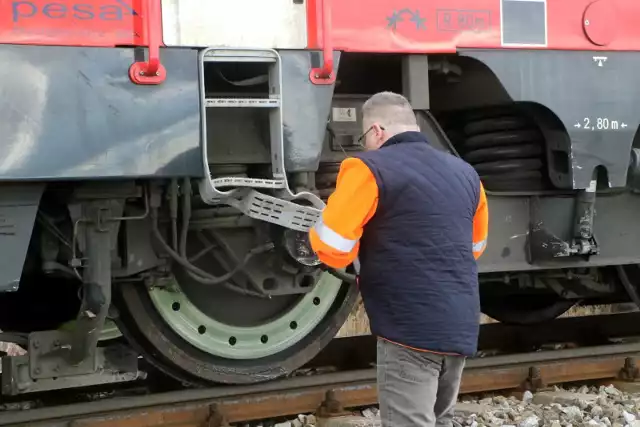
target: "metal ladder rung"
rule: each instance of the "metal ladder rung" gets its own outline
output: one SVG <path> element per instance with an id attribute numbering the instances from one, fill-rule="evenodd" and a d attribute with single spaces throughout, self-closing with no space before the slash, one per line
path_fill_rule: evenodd
<path id="1" fill-rule="evenodd" d="M 241 62 L 270 63 L 274 63 L 277 61 L 277 57 L 271 52 L 259 52 L 255 51 L 245 52 L 229 50 L 212 50 L 203 56 L 203 62 Z"/>
<path id="2" fill-rule="evenodd" d="M 280 189 L 286 188 L 286 183 L 284 180 L 272 179 L 263 179 L 240 177 L 235 177 L 230 177 L 211 178 L 211 182 L 214 187 L 253 187 L 257 188 Z"/>
<path id="3" fill-rule="evenodd" d="M 281 104 L 279 98 L 205 98 L 205 107 L 248 107 L 271 108 L 278 108 Z"/>
<path id="4" fill-rule="evenodd" d="M 231 62 L 236 63 L 236 62 L 245 63 L 274 63 L 277 61 L 273 58 L 248 57 L 205 57 L 202 62 L 222 62 L 227 63 Z"/>

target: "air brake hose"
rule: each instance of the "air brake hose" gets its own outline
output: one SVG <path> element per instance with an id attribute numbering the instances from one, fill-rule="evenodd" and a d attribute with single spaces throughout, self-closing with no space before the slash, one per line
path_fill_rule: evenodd
<path id="1" fill-rule="evenodd" d="M 272 249 L 273 245 L 267 247 L 263 245 L 253 249 L 241 260 L 237 260 L 234 268 L 221 277 L 216 277 L 198 268 L 188 261 L 186 252 L 187 242 L 188 228 L 192 213 L 191 204 L 191 182 L 190 178 L 185 178 L 183 184 L 182 224 L 178 248 L 176 248 L 177 254 L 181 260 L 189 264 L 190 268 L 185 267 L 186 273 L 194 280 L 201 284 L 210 285 L 224 284 L 225 287 L 233 291 L 246 295 L 267 297 L 263 290 L 257 288 L 255 292 L 236 286 L 227 281 L 245 267 L 251 257 L 255 255 Z"/>
<path id="2" fill-rule="evenodd" d="M 273 249 L 273 243 L 259 246 L 253 249 L 240 261 L 236 267 L 224 275 L 219 277 L 215 277 L 197 267 L 181 256 L 170 247 L 163 238 L 158 226 L 158 208 L 151 208 L 152 226 L 152 233 L 156 239 L 171 258 L 183 267 L 189 272 L 194 273 L 191 277 L 196 276 L 198 282 L 210 285 L 222 284 L 234 291 L 248 295 L 260 297 L 264 298 L 266 295 L 232 286 L 228 286 L 226 282 L 238 272 L 254 255 L 268 251 Z"/>
<path id="3" fill-rule="evenodd" d="M 356 275 L 348 273 L 343 269 L 336 269 L 329 267 L 324 267 L 323 269 L 329 272 L 330 274 L 339 279 L 350 284 L 356 284 Z"/>

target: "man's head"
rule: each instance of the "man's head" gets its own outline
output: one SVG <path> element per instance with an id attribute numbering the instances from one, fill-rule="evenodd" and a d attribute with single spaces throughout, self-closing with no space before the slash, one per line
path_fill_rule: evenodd
<path id="1" fill-rule="evenodd" d="M 377 149 L 387 140 L 397 134 L 408 131 L 419 131 L 415 114 L 410 104 L 406 98 L 401 95 L 391 92 L 380 92 L 370 97 L 364 104 L 362 108 L 363 120 L 363 134 L 360 141 L 368 151 Z"/>

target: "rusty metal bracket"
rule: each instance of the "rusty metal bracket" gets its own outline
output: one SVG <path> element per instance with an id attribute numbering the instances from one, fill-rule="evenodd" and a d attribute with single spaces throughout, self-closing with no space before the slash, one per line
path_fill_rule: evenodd
<path id="1" fill-rule="evenodd" d="M 222 410 L 220 408 L 220 404 L 214 403 L 209 406 L 209 414 L 207 418 L 202 425 L 202 427 L 230 427 L 227 421 L 227 419 Z"/>
<path id="2" fill-rule="evenodd" d="M 640 370 L 637 366 L 634 358 L 630 357 L 627 357 L 622 368 L 620 370 L 618 376 L 620 380 L 632 382 L 638 381 L 640 374 Z"/>
<path id="3" fill-rule="evenodd" d="M 316 416 L 320 418 L 329 418 L 343 415 L 347 415 L 351 414 L 343 409 L 342 403 L 336 396 L 334 390 L 329 390 L 325 393 L 325 397 L 316 411 Z"/>
<path id="4" fill-rule="evenodd" d="M 527 390 L 533 392 L 537 391 L 546 387 L 547 386 L 543 378 L 540 369 L 537 367 L 533 366 L 529 367 L 529 371 L 528 376 L 522 384 L 520 388 L 523 390 Z"/>

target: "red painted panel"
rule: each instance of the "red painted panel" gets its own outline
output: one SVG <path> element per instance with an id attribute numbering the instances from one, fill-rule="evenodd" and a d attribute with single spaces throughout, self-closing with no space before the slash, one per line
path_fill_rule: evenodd
<path id="1" fill-rule="evenodd" d="M 141 16 L 145 15 L 142 2 L 147 0 L 0 0 L 0 43 L 53 45 L 102 46 L 127 45 L 144 45 L 145 37 Z M 160 27 L 159 18 L 154 26 L 157 31 Z"/>
<path id="2" fill-rule="evenodd" d="M 351 51 L 386 52 L 454 52 L 461 47 L 501 48 L 501 0 L 383 0 L 330 0 L 332 12 L 331 35 L 336 49 Z M 146 40 L 141 16 L 145 16 L 142 0 L 0 0 L 0 43 L 91 46 L 146 45 Z M 547 0 L 547 49 L 575 49 L 640 50 L 640 26 L 636 23 L 640 15 L 640 0 Z M 318 48 L 322 38 L 322 12 L 315 0 L 308 0 L 309 48 Z M 161 19 L 153 19 L 152 30 L 161 32 Z"/>
<path id="3" fill-rule="evenodd" d="M 335 49 L 350 51 L 381 52 L 455 52 L 457 48 L 494 48 L 507 47 L 502 45 L 501 0 L 403 0 L 332 0 L 332 34 Z M 547 0 L 547 49 L 587 50 L 640 50 L 640 0 Z M 322 27 L 316 11 L 316 0 L 309 0 L 309 10 L 313 12 L 309 17 L 309 47 L 320 47 L 316 44 L 321 38 Z"/>

